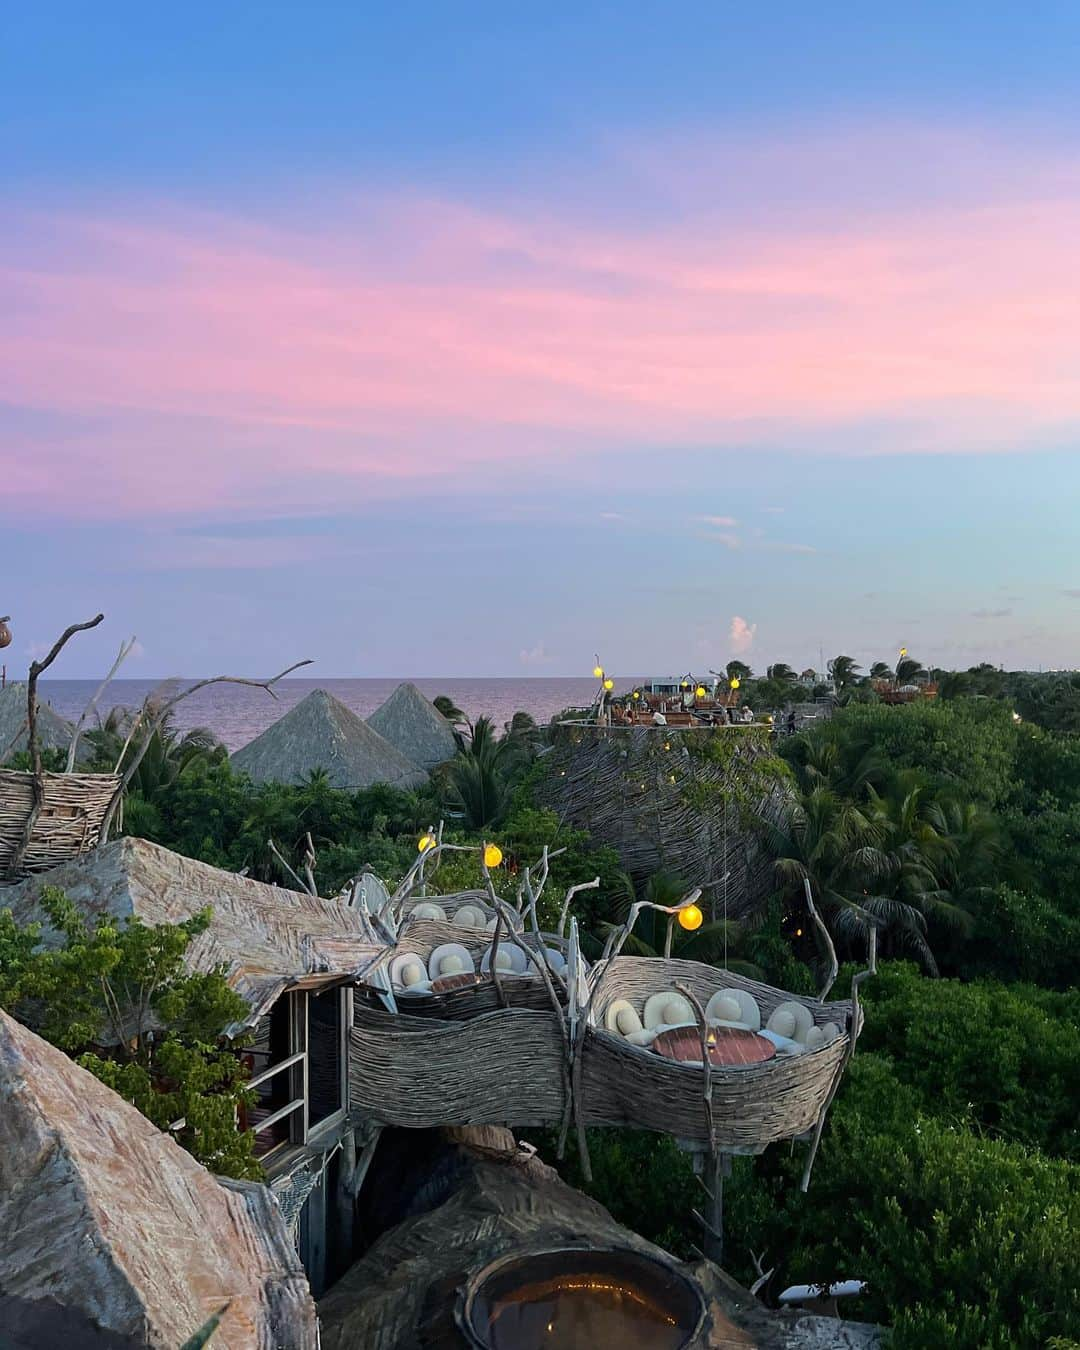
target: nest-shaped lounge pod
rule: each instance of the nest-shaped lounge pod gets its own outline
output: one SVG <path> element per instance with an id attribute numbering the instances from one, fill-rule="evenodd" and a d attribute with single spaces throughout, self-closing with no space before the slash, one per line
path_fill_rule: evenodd
<path id="1" fill-rule="evenodd" d="M 357 1002 L 349 1044 L 350 1109 L 381 1124 L 410 1128 L 428 1128 L 447 1125 L 509 1124 L 540 1127 L 560 1123 L 568 1111 L 569 1076 L 563 1019 L 550 1007 L 546 1012 L 514 1007 L 479 1014 L 464 1020 L 445 1020 L 402 1012 L 396 1014 Z"/>
<path id="2" fill-rule="evenodd" d="M 29 771 L 0 770 L 0 885 L 13 883 L 32 873 L 50 869 L 93 849 L 99 841 L 101 828 L 110 805 L 122 785 L 119 776 L 112 774 L 42 773 L 38 780 L 39 790 L 35 791 L 35 775 Z"/>
<path id="3" fill-rule="evenodd" d="M 507 1007 L 547 1011 L 553 1009 L 551 993 L 536 964 L 527 957 L 542 945 L 566 955 L 568 943 L 547 933 L 538 942 L 535 934 L 518 931 L 509 937 L 504 928 L 499 934 L 500 950 L 518 949 L 515 964 L 523 968 L 516 973 L 501 970 L 498 985 L 489 970 L 482 969 L 493 945 L 494 933 L 457 925 L 445 920 L 409 917 L 400 925 L 395 954 L 414 953 L 427 968 L 436 951 L 459 946 L 468 953 L 476 980 L 461 979 L 457 987 L 410 993 L 395 989 L 397 1008 L 414 1016 L 456 1020 Z M 551 973 L 551 988 L 561 1002 L 565 1002 L 565 982 L 556 971 Z M 386 983 L 360 991 L 370 1001 L 382 1004 Z"/>
<path id="4" fill-rule="evenodd" d="M 757 1153 L 773 1142 L 802 1135 L 814 1127 L 828 1102 L 849 1055 L 857 1012 L 852 1000 L 827 1002 L 796 996 L 717 968 L 687 960 L 617 957 L 595 974 L 577 1077 L 577 1110 L 584 1124 L 632 1126 L 660 1131 L 725 1153 Z M 710 1066 L 712 1140 L 704 1101 L 702 1064 L 681 1063 L 663 1057 L 648 1047 L 632 1045 L 621 1033 L 605 1028 L 606 1013 L 615 1000 L 626 1000 L 640 1014 L 649 996 L 675 989 L 676 983 L 688 988 L 705 1008 L 712 996 L 725 989 L 745 989 L 758 1004 L 763 1025 L 781 1003 L 803 1004 L 816 1026 L 837 1025 L 841 1033 L 827 1044 L 795 1054 L 781 1054 L 759 1063 Z"/>

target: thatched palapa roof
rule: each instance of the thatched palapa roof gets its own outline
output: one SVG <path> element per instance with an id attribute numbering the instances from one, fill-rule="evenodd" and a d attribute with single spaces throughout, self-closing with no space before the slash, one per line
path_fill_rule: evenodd
<path id="1" fill-rule="evenodd" d="M 230 757 L 235 768 L 249 774 L 257 782 L 303 783 L 313 770 L 324 770 L 335 788 L 356 789 L 383 782 L 402 789 L 418 786 L 427 780 L 427 774 L 330 693 L 318 688 L 261 734 Z"/>
<path id="2" fill-rule="evenodd" d="M 212 1344 L 233 1350 L 315 1350 L 319 1342 L 315 1310 L 300 1262 L 269 1190 L 254 1183 L 221 1182 L 119 1096 L 50 1045 L 0 1011 L 0 1313 L 1 1341 L 17 1350 L 40 1346 L 176 1348 L 229 1302 Z"/>
<path id="3" fill-rule="evenodd" d="M 11 748 L 14 753 L 28 748 L 26 725 L 28 706 L 28 690 L 26 682 L 13 682 L 0 689 L 0 756 Z M 43 749 L 68 749 L 74 728 L 72 724 L 55 712 L 39 695 L 37 721 L 38 744 Z"/>
<path id="4" fill-rule="evenodd" d="M 229 984 L 248 1002 L 253 1023 L 289 986 L 313 987 L 363 973 L 385 953 L 364 936 L 359 912 L 334 901 L 288 890 L 212 867 L 141 839 L 122 837 L 82 857 L 0 891 L 0 907 L 10 907 L 19 923 L 47 922 L 39 904 L 44 886 L 59 886 L 88 918 L 104 913 L 119 918 L 134 916 L 148 924 L 177 923 L 210 906 L 212 912 L 210 927 L 191 942 L 185 957 L 191 970 L 210 971 L 224 964 Z"/>
<path id="5" fill-rule="evenodd" d="M 451 725 L 413 683 L 403 682 L 367 721 L 368 726 L 393 745 L 413 763 L 426 769 L 430 769 L 454 757 L 457 751 L 457 745 Z"/>

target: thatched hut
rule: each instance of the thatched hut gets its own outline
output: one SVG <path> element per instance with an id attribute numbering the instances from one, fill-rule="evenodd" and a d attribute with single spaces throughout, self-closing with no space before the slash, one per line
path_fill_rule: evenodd
<path id="1" fill-rule="evenodd" d="M 457 744 L 451 725 L 413 683 L 404 681 L 367 720 L 368 725 L 413 763 L 428 770 L 454 757 L 457 751 Z"/>
<path id="2" fill-rule="evenodd" d="M 0 892 L 0 904 L 11 909 L 18 923 L 46 922 L 39 900 L 45 886 L 61 888 L 86 917 L 137 918 L 148 924 L 176 923 L 211 908 L 210 926 L 190 944 L 185 958 L 192 971 L 207 972 L 223 966 L 229 983 L 250 1006 L 250 1023 L 256 1022 L 286 990 L 318 987 L 357 978 L 385 954 L 385 948 L 374 944 L 359 912 L 337 902 L 274 886 L 193 860 L 145 840 L 124 836 L 92 852 Z"/>
<path id="3" fill-rule="evenodd" d="M 12 682 L 0 689 L 0 757 L 28 749 L 27 719 L 28 705 L 28 685 L 24 682 Z M 73 725 L 54 711 L 50 705 L 37 698 L 37 737 L 39 746 L 44 750 L 55 749 L 66 750 L 70 744 L 74 729 Z"/>
<path id="4" fill-rule="evenodd" d="M 256 738 L 231 756 L 232 765 L 258 782 L 303 783 L 313 771 L 324 770 L 333 786 L 345 789 L 359 789 L 382 783 L 401 788 L 417 787 L 427 781 L 427 773 L 326 690 L 316 689 Z"/>
<path id="5" fill-rule="evenodd" d="M 556 811 L 563 822 L 588 830 L 595 842 L 612 846 L 636 883 L 663 869 L 677 875 L 689 886 L 701 887 L 711 914 L 719 918 L 726 898 L 729 918 L 737 919 L 754 910 L 775 886 L 768 862 L 758 844 L 757 817 L 780 818 L 789 799 L 788 769 L 774 754 L 767 725 L 684 728 L 657 726 L 609 727 L 579 722 L 554 726 L 552 750 L 544 757 L 545 775 L 535 790 L 539 803 Z"/>
<path id="6" fill-rule="evenodd" d="M 319 1340 L 314 1304 L 299 1260 L 269 1190 L 253 1183 L 221 1182 L 118 1095 L 61 1053 L 0 1011 L 0 1323 L 4 1345 L 19 1350 L 51 1345 L 176 1349 L 227 1303 L 213 1344 L 238 1350 L 315 1350 Z"/>
<path id="7" fill-rule="evenodd" d="M 319 1303 L 323 1350 L 410 1350 L 421 1345 L 436 1350 L 463 1350 L 478 1343 L 469 1329 L 476 1324 L 485 1276 L 519 1265 L 522 1281 L 549 1288 L 560 1283 L 543 1270 L 553 1255 L 572 1271 L 577 1260 L 586 1268 L 604 1260 L 606 1277 L 597 1287 L 617 1290 L 627 1280 L 630 1300 L 643 1313 L 634 1326 L 634 1345 L 676 1344 L 680 1338 L 662 1317 L 653 1329 L 662 1339 L 650 1339 L 649 1297 L 637 1280 L 650 1271 L 664 1288 L 688 1292 L 691 1312 L 682 1345 L 700 1350 L 823 1350 L 827 1347 L 870 1350 L 881 1343 L 877 1328 L 788 1312 L 771 1312 L 710 1263 L 679 1264 L 666 1252 L 616 1223 L 602 1205 L 564 1184 L 551 1168 L 518 1146 L 508 1129 L 445 1130 L 424 1138 L 423 1148 L 410 1143 L 407 1136 L 387 1133 L 376 1155 L 360 1217 L 366 1230 L 381 1234 L 366 1254 Z M 512 1325 L 491 1343 L 516 1345 L 512 1288 L 505 1320 Z M 564 1287 L 581 1289 L 581 1280 L 564 1280 Z M 613 1342 L 574 1338 L 573 1344 Z"/>

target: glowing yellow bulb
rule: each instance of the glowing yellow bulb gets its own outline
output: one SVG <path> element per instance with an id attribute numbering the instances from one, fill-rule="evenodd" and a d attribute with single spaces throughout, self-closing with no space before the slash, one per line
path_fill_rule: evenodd
<path id="1" fill-rule="evenodd" d="M 640 699 L 641 696 L 639 691 L 635 690 L 632 694 L 632 698 L 636 701 Z"/>
<path id="2" fill-rule="evenodd" d="M 610 691 L 614 688 L 614 680 L 610 678 L 605 678 L 603 682 L 603 686 L 605 690 Z"/>
<path id="3" fill-rule="evenodd" d="M 594 677 L 598 679 L 602 679 L 604 675 L 603 668 L 598 665 L 594 667 L 593 672 Z"/>
<path id="4" fill-rule="evenodd" d="M 899 653 L 900 657 L 902 658 L 907 656 L 907 651 L 906 647 L 901 647 Z"/>
<path id="5" fill-rule="evenodd" d="M 678 911 L 678 921 L 683 930 L 693 931 L 699 928 L 703 922 L 703 914 L 700 908 L 695 904 L 691 904 Z"/>
<path id="6" fill-rule="evenodd" d="M 706 695 L 706 689 L 700 685 L 695 689 L 695 693 L 698 698 L 704 698 Z"/>
<path id="7" fill-rule="evenodd" d="M 803 934 L 803 929 L 798 927 L 795 931 L 795 936 L 800 938 Z"/>
<path id="8" fill-rule="evenodd" d="M 681 683 L 681 687 L 685 689 L 689 687 L 689 680 L 684 679 Z"/>
<path id="9" fill-rule="evenodd" d="M 741 683 L 740 679 L 736 676 L 731 678 L 730 682 L 730 688 L 733 690 L 737 690 L 739 688 Z"/>
<path id="10" fill-rule="evenodd" d="M 487 844 L 484 849 L 484 863 L 488 869 L 498 867 L 503 859 L 503 854 L 500 848 L 494 844 Z"/>
<path id="11" fill-rule="evenodd" d="M 423 853 L 436 846 L 437 840 L 435 836 L 429 832 L 421 836 L 417 845 L 419 853 Z"/>

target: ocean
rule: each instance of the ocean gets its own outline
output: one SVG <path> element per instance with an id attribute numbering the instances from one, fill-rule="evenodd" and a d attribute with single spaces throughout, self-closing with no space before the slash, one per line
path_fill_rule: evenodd
<path id="1" fill-rule="evenodd" d="M 377 709 L 402 680 L 390 679 L 285 679 L 275 686 L 276 699 L 260 688 L 223 684 L 202 689 L 177 706 L 174 723 L 181 731 L 196 727 L 209 727 L 231 751 L 245 745 L 316 688 L 324 688 L 360 716 L 365 718 Z M 566 707 L 589 705 L 598 685 L 593 678 L 419 678 L 412 681 L 429 699 L 445 693 L 472 719 L 486 714 L 500 730 L 518 709 L 527 711 L 541 724 Z M 44 680 L 39 684 L 40 695 L 59 714 L 73 721 L 78 718 L 100 682 L 95 680 Z M 112 706 L 138 707 L 159 682 L 118 678 L 108 687 L 97 708 L 103 718 Z M 179 681 L 173 686 L 178 689 L 193 681 Z"/>

